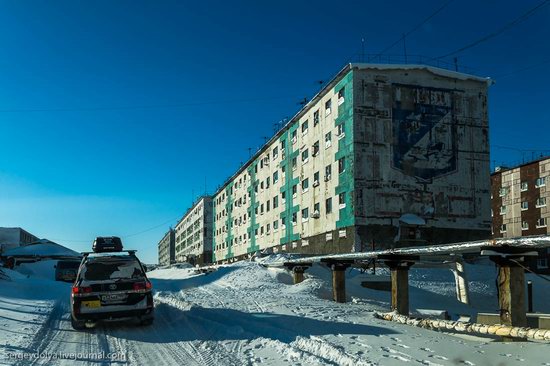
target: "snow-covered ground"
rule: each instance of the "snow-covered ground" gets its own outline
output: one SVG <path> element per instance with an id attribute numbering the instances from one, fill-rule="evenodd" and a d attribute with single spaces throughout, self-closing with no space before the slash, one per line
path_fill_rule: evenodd
<path id="1" fill-rule="evenodd" d="M 404 365 L 412 364 L 435 365 L 550 365 L 550 345 L 531 342 L 503 343 L 484 338 L 454 335 L 401 325 L 373 318 L 373 311 L 389 309 L 389 293 L 365 289 L 359 285 L 368 276 L 356 270 L 348 271 L 347 291 L 350 302 L 341 305 L 331 301 L 330 270 L 317 265 L 306 272 L 306 281 L 294 286 L 290 274 L 283 269 L 265 267 L 257 262 L 241 262 L 219 267 L 217 271 L 209 274 L 197 274 L 193 268 L 175 268 L 159 269 L 149 273 L 155 287 L 156 319 L 154 325 L 147 327 L 116 323 L 103 324 L 85 331 L 74 331 L 70 325 L 68 304 L 70 285 L 49 279 L 44 268 L 25 267 L 24 274 L 6 270 L 12 281 L 0 281 L 0 364 L 15 365 L 37 364 L 42 365 L 107 364 L 158 365 Z M 496 303 L 494 285 L 496 273 L 492 266 L 468 266 L 472 304 L 468 307 L 455 300 L 453 274 L 446 269 L 411 269 L 411 308 L 445 309 L 454 314 L 474 314 L 478 311 L 495 311 Z M 534 293 L 543 295 L 535 305 L 536 310 L 550 312 L 548 284 L 537 280 Z M 56 359 L 34 358 L 38 352 Z M 278 258 L 270 257 L 262 261 L 273 263 Z"/>

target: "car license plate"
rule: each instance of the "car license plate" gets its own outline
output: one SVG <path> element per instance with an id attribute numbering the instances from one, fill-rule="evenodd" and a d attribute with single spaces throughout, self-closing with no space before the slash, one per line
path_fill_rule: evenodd
<path id="1" fill-rule="evenodd" d="M 105 295 L 101 296 L 102 301 L 107 302 L 112 302 L 124 300 L 128 297 L 127 296 L 126 294 L 112 294 L 108 295 Z"/>
<path id="2" fill-rule="evenodd" d="M 82 301 L 82 305 L 83 307 L 92 308 L 97 308 L 101 307 L 101 304 L 99 300 L 94 300 L 92 301 Z"/>

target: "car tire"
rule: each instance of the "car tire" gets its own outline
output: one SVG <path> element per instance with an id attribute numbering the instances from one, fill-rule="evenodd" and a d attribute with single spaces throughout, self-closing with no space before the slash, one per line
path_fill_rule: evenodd
<path id="1" fill-rule="evenodd" d="M 74 330 L 82 330 L 86 329 L 85 321 L 83 321 L 75 320 L 73 316 L 71 316 L 71 325 Z"/>

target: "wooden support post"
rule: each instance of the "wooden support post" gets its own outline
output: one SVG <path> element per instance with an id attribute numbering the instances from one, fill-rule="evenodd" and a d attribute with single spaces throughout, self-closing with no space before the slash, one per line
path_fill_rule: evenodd
<path id="1" fill-rule="evenodd" d="M 489 256 L 490 259 L 498 265 L 498 276 L 497 280 L 498 292 L 498 300 L 500 311 L 500 323 L 504 325 L 508 325 L 516 327 L 527 327 L 525 292 L 525 280 L 524 269 L 526 256 L 535 256 L 539 253 L 535 251 L 528 252 L 523 248 L 504 246 L 493 248 L 489 246 L 482 248 L 481 254 Z"/>
<path id="2" fill-rule="evenodd" d="M 293 273 L 294 284 L 297 284 L 303 282 L 304 278 L 304 273 L 305 271 L 304 267 L 299 266 L 295 266 L 292 271 Z"/>
<path id="3" fill-rule="evenodd" d="M 519 327 L 527 327 L 525 296 L 525 283 L 524 268 L 503 263 L 499 266 L 498 283 L 498 287 L 500 315 L 501 324 Z"/>
<path id="4" fill-rule="evenodd" d="M 391 309 L 401 315 L 409 316 L 409 295 L 408 272 L 410 268 L 419 257 L 415 256 L 384 255 L 386 256 L 379 256 L 391 270 Z"/>
<path id="5" fill-rule="evenodd" d="M 345 275 L 346 269 L 350 267 L 354 262 L 353 260 L 344 260 L 322 259 L 321 261 L 326 264 L 332 271 L 333 298 L 337 302 L 342 303 L 346 302 Z"/>
<path id="6" fill-rule="evenodd" d="M 312 266 L 312 263 L 300 263 L 287 262 L 283 263 L 283 267 L 284 266 L 293 273 L 293 283 L 296 284 L 303 282 L 304 278 L 304 273 L 306 269 Z"/>
<path id="7" fill-rule="evenodd" d="M 335 264 L 332 267 L 333 291 L 333 297 L 334 301 L 341 303 L 346 303 L 345 278 L 345 271 L 347 267 Z"/>

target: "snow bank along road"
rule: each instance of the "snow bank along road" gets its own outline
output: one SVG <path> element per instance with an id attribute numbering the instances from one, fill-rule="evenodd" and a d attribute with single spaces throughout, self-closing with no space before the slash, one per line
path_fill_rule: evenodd
<path id="1" fill-rule="evenodd" d="M 116 323 L 101 324 L 94 329 L 78 332 L 71 329 L 68 305 L 70 285 L 39 278 L 25 278 L 11 271 L 12 282 L 0 281 L 0 364 L 13 365 L 222 365 L 389 365 L 550 365 L 550 346 L 546 344 L 519 342 L 506 344 L 485 339 L 439 333 L 378 320 L 372 316 L 373 310 L 388 310 L 389 294 L 363 289 L 358 285 L 362 276 L 349 272 L 348 291 L 353 297 L 351 303 L 339 304 L 330 300 L 330 271 L 318 266 L 312 268 L 303 284 L 291 285 L 291 277 L 283 270 L 266 268 L 254 262 L 244 262 L 218 268 L 217 272 L 206 275 L 196 275 L 192 269 L 174 269 L 156 270 L 149 274 L 155 287 L 156 315 L 155 324 L 149 327 Z M 457 304 L 451 290 L 455 286 L 446 278 L 430 278 L 430 271 L 420 271 L 412 282 L 411 301 L 413 308 L 442 306 L 466 313 L 476 309 Z M 480 280 L 471 286 L 491 307 L 488 287 Z"/>

